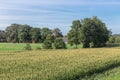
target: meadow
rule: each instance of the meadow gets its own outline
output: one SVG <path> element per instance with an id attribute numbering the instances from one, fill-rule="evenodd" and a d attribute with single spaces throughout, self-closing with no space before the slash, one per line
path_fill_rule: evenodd
<path id="1" fill-rule="evenodd" d="M 39 44 L 34 44 L 34 50 L 30 51 L 23 50 L 19 50 L 24 48 L 19 47 L 24 45 L 20 44 L 16 50 L 10 51 L 9 50 L 3 51 L 1 49 L 0 54 L 0 80 L 118 80 L 120 75 L 119 76 L 120 68 L 120 49 L 119 47 L 115 48 L 103 48 L 77 49 L 56 50 L 55 49 L 51 50 L 35 50 L 36 45 L 38 46 Z M 11 46 L 10 48 L 14 47 L 15 46 Z M 4 46 L 2 45 L 0 45 L 0 46 Z M 18 52 L 17 50 L 18 48 Z"/>
<path id="2" fill-rule="evenodd" d="M 24 51 L 25 49 L 26 43 L 0 43 L 0 51 Z M 34 44 L 32 43 L 30 44 L 33 50 L 37 50 L 35 49 L 40 48 L 42 49 L 43 48 L 42 43 L 38 43 Z M 74 49 L 75 47 L 75 45 L 71 46 L 68 44 L 67 43 L 67 48 L 70 49 Z M 78 45 L 78 48 L 82 48 L 82 45 Z"/>

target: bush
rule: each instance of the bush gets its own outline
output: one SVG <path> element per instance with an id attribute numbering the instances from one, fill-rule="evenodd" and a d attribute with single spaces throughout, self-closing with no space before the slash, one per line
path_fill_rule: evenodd
<path id="1" fill-rule="evenodd" d="M 66 45 L 63 40 L 62 38 L 56 38 L 54 44 L 55 49 L 66 49 Z"/>
<path id="2" fill-rule="evenodd" d="M 36 50 L 41 50 L 41 47 L 37 46 L 39 47 L 36 47 Z"/>
<path id="3" fill-rule="evenodd" d="M 120 36 L 116 36 L 118 37 L 115 37 L 115 43 L 120 43 Z"/>
<path id="4" fill-rule="evenodd" d="M 115 43 L 115 37 L 111 36 L 109 39 L 109 43 Z"/>
<path id="5" fill-rule="evenodd" d="M 25 47 L 25 50 L 32 50 L 31 46 L 28 42 Z"/>
<path id="6" fill-rule="evenodd" d="M 43 48 L 46 49 L 52 49 L 52 44 L 51 40 L 47 39 L 43 42 Z"/>

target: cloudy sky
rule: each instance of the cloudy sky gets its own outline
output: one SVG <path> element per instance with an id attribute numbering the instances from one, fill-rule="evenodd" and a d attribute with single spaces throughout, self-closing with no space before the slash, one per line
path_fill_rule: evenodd
<path id="1" fill-rule="evenodd" d="M 0 29 L 4 30 L 7 26 L 13 23 L 24 24 L 28 24 L 34 27 L 40 27 L 40 28 L 44 27 L 48 27 L 52 29 L 57 27 L 60 28 L 63 33 L 63 34 L 67 34 L 67 33 L 69 30 L 73 20 L 86 18 L 87 17 L 98 16 L 102 21 L 106 23 L 106 26 L 110 29 L 112 29 L 112 32 L 115 34 L 120 33 L 120 0 L 0 0 Z"/>

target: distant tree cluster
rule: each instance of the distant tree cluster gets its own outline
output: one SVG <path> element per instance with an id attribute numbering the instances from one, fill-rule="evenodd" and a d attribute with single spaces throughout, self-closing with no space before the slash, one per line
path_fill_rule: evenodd
<path id="1" fill-rule="evenodd" d="M 53 46 L 57 49 L 61 49 L 66 48 L 66 44 L 65 43 L 71 44 L 71 46 L 74 45 L 76 45 L 76 49 L 77 48 L 79 44 L 83 44 L 84 49 L 85 48 L 94 47 L 101 47 L 105 46 L 107 41 L 109 40 L 111 42 L 119 41 L 119 38 L 116 38 L 114 41 L 114 37 L 110 37 L 110 40 L 109 38 L 110 32 L 107 28 L 105 24 L 101 20 L 96 17 L 91 17 L 93 18 L 85 18 L 81 20 L 74 20 L 72 24 L 71 29 L 68 34 L 67 36 L 63 36 L 61 30 L 58 28 L 56 28 L 52 30 L 46 27 L 42 28 L 43 29 L 32 27 L 29 25 L 15 24 L 11 24 L 11 25 L 7 27 L 5 31 L 0 31 L 0 42 L 4 42 L 17 43 L 43 43 L 43 47 L 47 49 L 52 49 L 53 47 Z M 63 40 L 68 40 L 67 42 Z M 68 39 L 63 39 L 63 38 L 67 38 Z"/>
<path id="2" fill-rule="evenodd" d="M 118 34 L 114 35 L 111 35 L 108 42 L 111 43 L 120 43 L 120 35 Z"/>
<path id="3" fill-rule="evenodd" d="M 46 40 L 44 39 L 51 39 L 52 42 L 54 42 L 54 40 L 58 37 L 63 37 L 63 36 L 59 28 L 54 28 L 56 29 L 52 30 L 48 28 L 41 28 L 43 29 L 31 27 L 30 25 L 26 25 L 16 24 L 11 24 L 11 25 L 7 27 L 5 31 L 6 35 L 7 42 L 20 43 L 42 43 Z"/>
<path id="4" fill-rule="evenodd" d="M 64 40 L 62 39 L 63 37 L 61 30 L 58 28 L 56 28 L 52 30 L 46 27 L 42 28 L 43 29 L 32 27 L 29 25 L 13 24 L 11 24 L 11 25 L 7 27 L 5 31 L 0 31 L 0 39 L 1 39 L 0 41 L 3 42 L 18 43 L 43 43 L 43 47 L 47 49 L 52 49 L 52 44 L 54 44 L 54 43 L 57 38 L 61 38 L 62 42 Z M 63 48 L 65 47 L 61 47 L 61 49 Z M 64 44 L 59 44 L 62 45 Z"/>
<path id="5" fill-rule="evenodd" d="M 104 23 L 99 19 L 97 17 L 93 17 L 91 18 L 84 18 L 84 19 L 80 21 L 81 20 L 77 20 L 73 21 L 73 23 L 71 27 L 71 29 L 68 34 L 68 43 L 72 44 L 71 45 L 75 44 L 76 46 L 77 49 L 77 45 L 82 43 L 84 48 L 95 47 L 101 47 L 105 46 L 107 41 L 108 41 L 109 37 L 109 31 L 106 27 L 105 23 Z"/>

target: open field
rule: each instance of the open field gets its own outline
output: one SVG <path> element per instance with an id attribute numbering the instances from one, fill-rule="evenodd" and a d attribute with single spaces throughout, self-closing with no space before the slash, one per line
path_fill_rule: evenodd
<path id="1" fill-rule="evenodd" d="M 17 43 L 0 43 L 0 51 L 17 51 L 26 50 L 24 48 L 26 45 L 26 43 L 19 43 L 21 44 Z M 36 49 L 36 47 L 42 47 L 42 44 L 31 44 L 32 49 Z"/>
<path id="2" fill-rule="evenodd" d="M 26 45 L 26 43 L 0 43 L 0 51 L 22 51 L 26 49 L 24 49 Z M 30 44 L 33 50 L 34 50 L 38 47 L 43 48 L 42 46 L 43 45 L 39 43 L 33 44 L 32 43 Z M 74 49 L 75 48 L 75 44 L 74 46 L 69 46 L 71 45 L 67 44 L 67 48 L 70 49 Z M 82 46 L 83 45 L 79 45 L 78 48 L 81 48 Z"/>
<path id="3" fill-rule="evenodd" d="M 0 80 L 89 80 L 95 78 L 95 80 L 103 80 L 102 77 L 99 79 L 100 76 L 103 76 L 104 80 L 108 80 L 111 78 L 111 80 L 115 80 L 119 79 L 119 72 L 114 73 L 116 72 L 114 71 L 120 71 L 120 67 L 119 69 L 120 63 L 120 49 L 118 48 L 95 48 L 93 49 L 84 49 L 66 50 L 41 50 L 23 51 L 18 51 L 4 52 L 0 52 Z M 113 75 L 115 75 L 113 79 L 111 77 L 113 73 Z M 107 72 L 109 74 L 107 78 L 106 76 Z M 93 77 L 94 74 L 99 74 L 97 75 L 96 75 Z M 89 79 L 85 77 L 87 77 L 88 75 Z"/>

